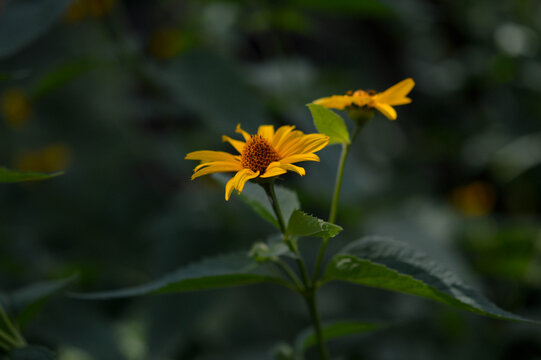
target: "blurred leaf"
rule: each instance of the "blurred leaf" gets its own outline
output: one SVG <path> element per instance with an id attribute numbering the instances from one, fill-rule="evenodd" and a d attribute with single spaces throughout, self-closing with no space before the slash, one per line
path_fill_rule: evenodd
<path id="1" fill-rule="evenodd" d="M 291 4 L 303 7 L 304 8 L 313 9 L 328 12 L 337 12 L 354 15 L 381 16 L 388 15 L 392 12 L 389 6 L 382 2 L 377 0 L 335 0 L 331 1 L 323 0 L 290 0 Z"/>
<path id="2" fill-rule="evenodd" d="M 87 299 L 105 299 L 138 296 L 149 294 L 171 293 L 219 288 L 246 285 L 260 283 L 273 283 L 290 287 L 289 283 L 274 274 L 271 269 L 265 265 L 261 265 L 251 259 L 244 252 L 219 256 L 201 261 L 201 262 L 184 267 L 159 279 L 146 284 L 125 289 L 116 290 L 86 294 L 73 294 L 76 298 Z"/>
<path id="3" fill-rule="evenodd" d="M 64 289 L 74 282 L 77 278 L 77 276 L 73 276 L 65 279 L 43 282 L 32 284 L 8 294 L 0 294 L 0 302 L 6 309 L 10 313 L 16 314 L 19 321 L 23 318 L 28 317 L 32 311 L 29 308 L 48 297 L 53 295 Z"/>
<path id="4" fill-rule="evenodd" d="M 231 124 L 241 123 L 245 128 L 254 127 L 267 121 L 263 105 L 260 99 L 254 96 L 254 92 L 249 89 L 241 73 L 234 64 L 212 53 L 199 50 L 193 50 L 176 59 L 164 70 L 156 68 L 147 68 L 151 77 L 159 82 L 170 91 L 172 98 L 180 105 L 198 114 L 215 132 L 220 133 L 231 131 Z"/>
<path id="5" fill-rule="evenodd" d="M 71 80 L 88 71 L 97 67 L 100 63 L 96 61 L 88 59 L 78 59 L 80 60 L 73 61 L 56 68 L 48 73 L 36 82 L 31 92 L 32 97 L 40 97 L 55 90 Z"/>
<path id="6" fill-rule="evenodd" d="M 333 257 L 327 267 L 321 283 L 338 280 L 410 294 L 430 299 L 458 308 L 494 318 L 537 323 L 537 322 L 516 315 L 501 309 L 488 300 L 457 278 L 455 274 L 447 270 L 428 258 L 423 254 L 417 252 L 404 244 L 384 238 L 370 237 L 355 241 L 347 246 L 338 254 Z"/>
<path id="7" fill-rule="evenodd" d="M 301 236 L 314 236 L 328 239 L 333 237 L 343 230 L 340 226 L 327 222 L 298 210 L 297 210 L 292 213 L 287 230 L 288 235 Z"/>
<path id="8" fill-rule="evenodd" d="M 261 186 L 248 182 L 239 197 L 264 219 L 271 223 L 278 229 L 280 229 L 279 225 L 271 205 L 265 192 Z M 275 191 L 285 222 L 289 219 L 294 211 L 300 208 L 300 204 L 296 192 L 281 186 L 275 186 Z M 225 186 L 228 180 L 226 176 L 220 175 L 214 175 L 212 176 Z"/>
<path id="9" fill-rule="evenodd" d="M 320 133 L 329 136 L 329 144 L 334 144 L 338 143 L 345 144 L 349 144 L 350 142 L 349 132 L 342 117 L 338 115 L 331 110 L 316 104 L 309 104 L 307 105 L 311 112 L 315 126 Z"/>
<path id="10" fill-rule="evenodd" d="M 342 337 L 381 329 L 383 325 L 375 323 L 348 321 L 338 321 L 323 326 L 323 336 L 326 341 Z M 298 354 L 302 354 L 317 343 L 316 336 L 313 329 L 309 328 L 302 332 L 297 338 L 295 342 L 295 349 Z"/>
<path id="11" fill-rule="evenodd" d="M 541 163 L 541 134 L 536 133 L 520 137 L 507 145 L 495 153 L 491 161 L 491 166 L 497 177 L 506 182 L 511 181 L 525 172 Z"/>
<path id="12" fill-rule="evenodd" d="M 258 262 L 264 262 L 275 259 L 281 256 L 286 255 L 293 257 L 294 255 L 284 241 L 276 242 L 272 244 L 268 244 L 263 242 L 258 242 L 253 245 L 248 255 L 253 259 Z"/>
<path id="13" fill-rule="evenodd" d="M 11 351 L 8 358 L 10 360 L 53 360 L 57 358 L 54 353 L 46 348 L 41 346 L 27 346 L 22 348 L 18 348 Z"/>
<path id="14" fill-rule="evenodd" d="M 63 174 L 63 172 L 57 172 L 48 174 L 35 172 L 21 172 L 5 169 L 7 168 L 0 167 L 0 183 L 13 183 L 27 181 L 34 181 L 47 179 L 58 176 Z"/>
<path id="15" fill-rule="evenodd" d="M 6 2 L 0 14 L 0 59 L 12 55 L 34 40 L 49 28 L 54 22 L 58 18 L 62 15 L 72 0 L 12 0 Z"/>

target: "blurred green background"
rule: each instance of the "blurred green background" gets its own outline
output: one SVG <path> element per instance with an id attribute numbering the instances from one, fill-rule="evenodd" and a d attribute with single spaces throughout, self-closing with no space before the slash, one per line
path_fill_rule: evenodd
<path id="1" fill-rule="evenodd" d="M 416 81 L 411 105 L 399 107 L 396 123 L 378 114 L 361 133 L 346 166 L 338 222 L 346 229 L 331 246 L 332 251 L 363 235 L 385 235 L 407 242 L 451 268 L 504 309 L 541 320 L 541 168 L 541 2 L 534 0 L 444 0 L 333 0 L 228 1 L 0 0 L 0 164 L 9 168 L 47 172 L 65 169 L 66 175 L 43 182 L 0 186 L 0 285 L 7 294 L 33 282 L 80 274 L 73 289 L 86 292 L 124 287 L 149 281 L 182 265 L 223 252 L 249 248 L 254 241 L 264 239 L 274 230 L 235 197 L 226 204 L 223 187 L 206 178 L 189 181 L 195 163 L 183 159 L 187 152 L 204 149 L 229 150 L 220 140 L 222 134 L 232 135 L 237 122 L 252 133 L 261 124 L 293 124 L 305 132 L 315 132 L 306 104 L 317 98 L 360 88 L 382 90 L 409 76 Z M 40 304 L 22 323 L 27 340 L 57 350 L 60 360 L 119 359 L 271 359 L 279 342 L 291 342 L 309 323 L 301 300 L 285 289 L 261 286 L 100 302 L 76 300 L 61 295 Z M 323 320 L 355 318 L 391 324 L 383 330 L 332 342 L 329 347 L 337 359 L 403 360 L 408 359 L 541 359 L 541 328 L 482 318 L 404 295 L 341 284 L 324 287 L 319 297 Z M 322 162 L 306 164 L 307 176 L 286 175 L 283 184 L 298 191 L 304 210 L 326 218 L 340 148 L 333 146 L 321 151 Z M 318 243 L 309 238 L 300 245 L 307 255 L 314 255 Z"/>

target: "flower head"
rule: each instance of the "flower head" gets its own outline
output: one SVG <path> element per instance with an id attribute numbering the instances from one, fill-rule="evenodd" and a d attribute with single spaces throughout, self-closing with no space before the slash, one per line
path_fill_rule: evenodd
<path id="1" fill-rule="evenodd" d="M 406 96 L 411 91 L 415 84 L 412 78 L 408 78 L 396 84 L 384 91 L 380 93 L 373 90 L 366 91 L 364 90 L 350 91 L 344 95 L 334 95 L 330 97 L 321 98 L 314 101 L 314 103 L 328 108 L 332 108 L 340 110 L 362 108 L 372 109 L 374 108 L 378 110 L 390 120 L 396 120 L 397 114 L 393 107 L 394 106 L 408 104 L 412 100 Z"/>
<path id="2" fill-rule="evenodd" d="M 329 141 L 329 137 L 321 134 L 305 134 L 298 130 L 294 130 L 295 126 L 282 126 L 275 131 L 273 125 L 264 125 L 259 127 L 257 134 L 251 135 L 242 129 L 239 123 L 235 131 L 243 135 L 245 142 L 236 140 L 224 135 L 222 140 L 231 144 L 239 154 L 235 155 L 226 152 L 205 150 L 192 152 L 186 155 L 185 159 L 192 160 L 199 160 L 200 164 L 195 167 L 192 180 L 200 176 L 221 172 L 237 172 L 226 184 L 225 200 L 229 200 L 230 196 L 234 189 L 241 193 L 246 182 L 251 179 L 260 178 L 271 178 L 285 173 L 289 170 L 296 172 L 302 176 L 306 174 L 304 168 L 292 164 L 301 161 L 319 161 L 319 157 L 314 153 L 325 147 Z"/>

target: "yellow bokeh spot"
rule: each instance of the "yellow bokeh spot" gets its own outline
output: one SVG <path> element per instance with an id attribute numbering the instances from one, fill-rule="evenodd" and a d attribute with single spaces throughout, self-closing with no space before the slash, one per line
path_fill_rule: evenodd
<path id="1" fill-rule="evenodd" d="M 151 55 L 158 59 L 167 60 L 177 55 L 188 46 L 189 41 L 178 29 L 170 28 L 165 28 L 155 31 L 150 38 L 148 44 L 148 50 Z"/>
<path id="2" fill-rule="evenodd" d="M 111 12 L 115 5 L 116 0 L 75 0 L 68 9 L 65 15 L 65 19 L 70 22 L 80 22 L 89 17 L 100 18 Z"/>
<path id="3" fill-rule="evenodd" d="M 482 181 L 476 181 L 469 184 L 457 188 L 452 191 L 451 200 L 456 209 L 467 216 L 478 216 L 485 215 L 491 212 L 494 206 L 496 199 L 495 191 L 493 187 L 490 183 Z"/>
<path id="4" fill-rule="evenodd" d="M 10 89 L 3 92 L 1 96 L 1 107 L 2 117 L 7 125 L 13 129 L 19 129 L 25 126 L 30 118 L 31 108 L 29 100 L 25 93 L 17 89 Z"/>
<path id="5" fill-rule="evenodd" d="M 71 160 L 72 154 L 71 148 L 67 145 L 62 143 L 55 143 L 39 149 L 26 151 L 18 155 L 15 160 L 15 168 L 20 171 L 54 172 L 64 170 L 68 167 Z"/>

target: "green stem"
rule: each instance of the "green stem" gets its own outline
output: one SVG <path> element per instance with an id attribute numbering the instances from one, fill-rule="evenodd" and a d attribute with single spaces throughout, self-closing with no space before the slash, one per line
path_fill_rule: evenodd
<path id="1" fill-rule="evenodd" d="M 298 291 L 300 292 L 304 291 L 304 287 L 303 285 L 297 276 L 292 270 L 286 263 L 279 259 L 274 260 L 274 261 L 289 277 L 295 284 L 295 287 L 296 285 Z"/>
<path id="2" fill-rule="evenodd" d="M 358 134 L 361 128 L 357 123 L 354 132 L 349 143 L 342 145 L 342 150 L 337 171 L 337 173 L 334 190 L 329 217 L 329 222 L 334 224 L 336 217 L 338 204 L 339 200 L 342 181 L 345 164 L 349 151 L 351 146 Z"/>
<path id="3" fill-rule="evenodd" d="M 4 341 L 8 341 L 16 347 L 20 347 L 26 345 L 26 342 L 19 332 L 12 323 L 1 304 L 0 305 L 0 317 L 2 321 L 6 326 L 8 331 L 10 332 L 12 336 L 0 330 L 0 337 L 2 337 Z"/>
<path id="4" fill-rule="evenodd" d="M 270 182 L 262 185 L 264 188 L 275 213 L 284 239 L 289 248 L 296 256 L 296 261 L 300 270 L 304 284 L 304 290 L 302 294 L 307 304 L 312 322 L 315 330 L 318 347 L 321 360 L 329 360 L 329 355 L 323 335 L 320 318 L 317 308 L 316 301 L 316 293 L 317 287 L 311 281 L 305 264 L 294 242 L 288 237 L 285 225 L 278 201 L 274 190 L 274 186 L 272 182 Z"/>
<path id="5" fill-rule="evenodd" d="M 349 153 L 350 148 L 357 136 L 362 126 L 357 123 L 356 124 L 353 134 L 349 143 L 342 145 L 342 150 L 337 171 L 336 179 L 328 222 L 334 223 L 336 219 L 337 211 L 339 200 L 344 169 L 347 157 Z M 319 250 L 313 275 L 312 282 L 315 283 L 319 275 L 320 269 L 328 241 L 328 239 L 323 239 L 322 243 Z"/>
<path id="6" fill-rule="evenodd" d="M 329 353 L 327 349 L 323 334 L 320 317 L 317 310 L 315 289 L 313 287 L 310 292 L 305 297 L 305 298 L 315 330 L 316 338 L 319 352 L 321 360 L 329 360 Z"/>
<path id="7" fill-rule="evenodd" d="M 285 224 L 281 210 L 275 193 L 273 181 L 263 185 L 264 188 L 277 218 L 279 225 L 281 231 L 285 242 L 288 247 L 296 256 L 296 261 L 298 265 L 303 280 L 306 287 L 310 287 L 311 285 L 310 279 L 305 265 L 295 243 L 288 237 Z"/>
<path id="8" fill-rule="evenodd" d="M 319 277 L 319 274 L 321 266 L 325 251 L 328 242 L 328 238 L 324 238 L 320 247 L 315 265 L 312 279 L 312 283 L 315 285 Z"/>

